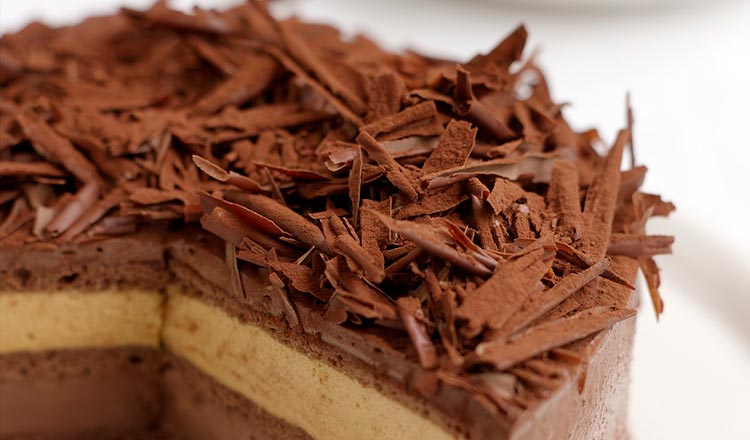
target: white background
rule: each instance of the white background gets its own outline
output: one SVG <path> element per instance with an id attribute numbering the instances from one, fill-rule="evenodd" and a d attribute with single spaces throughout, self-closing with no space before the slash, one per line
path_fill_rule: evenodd
<path id="1" fill-rule="evenodd" d="M 750 439 L 750 234 L 746 233 L 750 207 L 750 1 L 689 2 L 676 0 L 604 1 L 580 0 L 576 2 L 545 0 L 551 7 L 533 6 L 533 2 L 434 0 L 382 0 L 378 1 L 312 0 L 274 2 L 274 10 L 282 17 L 294 12 L 305 18 L 334 23 L 349 33 L 363 31 L 390 48 L 413 48 L 462 60 L 492 47 L 519 22 L 526 22 L 531 34 L 530 47 L 542 50 L 539 60 L 547 72 L 555 99 L 573 103 L 566 113 L 578 129 L 596 125 L 608 140 L 624 122 L 624 97 L 628 89 L 632 94 L 636 120 L 635 132 L 638 162 L 650 166 L 645 190 L 660 193 L 677 204 L 679 210 L 670 220 L 652 223 L 650 232 L 676 234 L 675 256 L 660 258 L 666 312 L 657 326 L 647 298 L 639 318 L 632 386 L 631 430 L 635 439 Z M 67 24 L 93 13 L 113 12 L 121 4 L 144 7 L 151 1 L 85 0 L 0 0 L 0 33 L 11 32 L 36 17 L 55 24 Z M 222 5 L 231 1 L 199 1 L 203 5 Z M 193 1 L 176 1 L 179 6 L 193 5 Z M 580 3 L 595 3 L 591 8 Z"/>

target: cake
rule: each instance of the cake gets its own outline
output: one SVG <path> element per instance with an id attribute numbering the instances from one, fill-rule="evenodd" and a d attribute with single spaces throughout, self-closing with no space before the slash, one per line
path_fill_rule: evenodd
<path id="1" fill-rule="evenodd" d="M 410 53 L 392 54 L 361 35 L 346 40 L 331 26 L 273 18 L 261 3 L 251 2 L 223 11 L 178 12 L 161 2 L 146 11 L 129 10 L 58 29 L 35 23 L 0 39 L 0 438 L 381 439 L 625 439 L 628 377 L 638 298 L 632 287 L 641 268 L 657 315 L 663 310 L 654 255 L 669 253 L 672 237 L 645 234 L 646 219 L 675 209 L 659 197 L 639 191 L 647 168 L 635 165 L 631 111 L 612 146 L 603 150 L 596 130 L 577 132 L 570 128 L 534 60 L 522 56 L 527 30 L 519 26 L 488 53 L 460 62 Z M 621 172 L 623 156 L 630 156 L 630 168 Z"/>

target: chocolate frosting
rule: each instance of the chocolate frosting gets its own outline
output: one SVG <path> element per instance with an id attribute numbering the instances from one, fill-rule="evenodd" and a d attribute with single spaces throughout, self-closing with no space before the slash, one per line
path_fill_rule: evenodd
<path id="1" fill-rule="evenodd" d="M 651 215 L 668 215 L 675 207 L 639 190 L 645 168 L 620 171 L 624 148 L 632 146 L 632 115 L 607 154 L 601 158 L 592 147 L 597 133 L 571 131 L 559 105 L 553 103 L 541 72 L 530 59 L 520 64 L 527 31 L 520 26 L 489 53 L 461 63 L 413 54 L 391 54 L 362 37 L 345 40 L 331 27 L 292 20 L 277 21 L 256 1 L 225 11 L 176 12 L 160 1 L 152 9 L 90 19 L 74 27 L 52 29 L 36 23 L 0 40 L 0 50 L 14 63 L 4 63 L 0 98 L 0 254 L 22 285 L 30 278 L 21 268 L 64 264 L 68 250 L 98 266 L 128 261 L 163 265 L 164 249 L 151 243 L 167 241 L 172 257 L 211 280 L 255 307 L 335 343 L 340 334 L 361 335 L 354 349 L 364 358 L 382 348 L 369 335 L 390 335 L 389 353 L 418 364 L 419 389 L 426 398 L 455 393 L 473 396 L 491 414 L 513 420 L 553 386 L 551 377 L 570 366 L 558 359 L 598 332 L 632 316 L 628 290 L 633 280 L 608 259 L 637 262 L 645 273 L 657 315 L 663 309 L 653 255 L 670 252 L 671 238 L 645 235 L 644 224 Z M 29 250 L 48 250 L 58 260 L 28 261 L 22 256 Z M 516 378 L 507 392 L 498 392 L 497 382 L 485 378 L 498 374 Z M 395 361 L 377 364 L 391 377 L 407 373 Z M 222 240 L 196 239 L 198 223 Z M 220 268 L 202 261 L 200 253 L 220 256 Z M 270 304 L 252 299 L 255 291 L 272 298 Z M 540 373 L 538 363 L 553 365 Z"/>

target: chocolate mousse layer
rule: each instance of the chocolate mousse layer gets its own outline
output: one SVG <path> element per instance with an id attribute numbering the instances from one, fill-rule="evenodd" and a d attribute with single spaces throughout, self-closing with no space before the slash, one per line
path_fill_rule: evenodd
<path id="1" fill-rule="evenodd" d="M 0 438 L 9 439 L 124 438 L 140 436 L 157 430 L 162 416 L 163 401 L 161 370 L 163 364 L 160 352 L 152 349 L 123 347 L 111 349 L 91 349 L 48 351 L 41 353 L 24 353 L 4 354 L 0 356 Z"/>

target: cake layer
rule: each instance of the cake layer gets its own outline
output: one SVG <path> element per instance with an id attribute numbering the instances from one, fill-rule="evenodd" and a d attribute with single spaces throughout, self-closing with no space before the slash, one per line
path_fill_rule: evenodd
<path id="1" fill-rule="evenodd" d="M 326 364 L 308 357 L 283 344 L 259 327 L 243 323 L 220 310 L 193 297 L 171 292 L 169 296 L 164 333 L 164 342 L 169 350 L 180 355 L 217 380 L 255 402 L 272 414 L 301 428 L 316 439 L 344 439 L 376 437 L 386 439 L 448 439 L 454 437 L 427 419 L 372 389 L 364 387 L 354 379 Z"/>
<path id="2" fill-rule="evenodd" d="M 143 433 L 155 430 L 160 419 L 162 400 L 160 381 L 161 354 L 157 350 L 132 347 L 123 347 L 114 349 L 93 349 L 50 351 L 35 353 L 0 354 L 0 439 L 119 438 L 141 437 Z"/>
<path id="3" fill-rule="evenodd" d="M 167 354 L 165 362 L 168 366 L 163 375 L 165 395 L 161 432 L 173 439 L 210 440 L 242 440 L 250 438 L 257 440 L 308 440 L 312 438 L 301 429 L 273 416 L 241 394 L 228 388 L 180 357 Z"/>
<path id="4" fill-rule="evenodd" d="M 46 291 L 22 292 L 0 292 L 0 353 L 80 348 L 107 348 L 121 346 L 136 346 L 159 347 L 162 322 L 163 295 L 155 291 L 130 290 L 116 291 L 86 292 L 75 290 L 67 290 L 58 292 Z"/>

